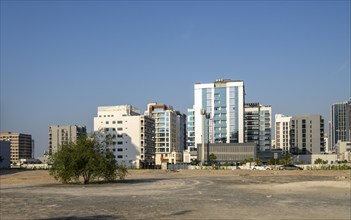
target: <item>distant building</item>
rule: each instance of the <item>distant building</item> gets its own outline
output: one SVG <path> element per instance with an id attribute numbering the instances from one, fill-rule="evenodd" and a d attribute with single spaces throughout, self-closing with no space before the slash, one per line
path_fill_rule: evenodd
<path id="1" fill-rule="evenodd" d="M 179 112 L 174 111 L 173 107 L 168 105 L 156 103 L 149 103 L 144 115 L 146 115 L 155 120 L 155 145 L 156 149 L 155 160 L 156 165 L 160 165 L 163 163 L 170 163 L 174 164 L 179 163 L 183 161 L 183 153 L 185 137 L 181 136 L 185 134 L 186 130 L 184 119 L 185 116 L 180 114 Z"/>
<path id="2" fill-rule="evenodd" d="M 1 156 L 0 163 L 0 168 L 10 168 L 11 160 L 11 142 L 7 141 L 0 141 L 0 158 Z"/>
<path id="3" fill-rule="evenodd" d="M 259 151 L 267 151 L 271 149 L 271 131 L 272 125 L 271 114 L 272 110 L 271 106 L 265 106 L 258 103 L 246 103 L 245 106 L 245 143 L 250 142 L 256 143 Z"/>
<path id="4" fill-rule="evenodd" d="M 188 151 L 195 151 L 196 147 L 195 142 L 195 122 L 194 109 L 188 109 L 187 112 L 187 147 Z"/>
<path id="5" fill-rule="evenodd" d="M 107 136 L 112 137 L 112 143 L 109 147 L 114 154 L 118 163 L 124 165 L 129 168 L 144 168 L 152 166 L 155 164 L 155 145 L 154 140 L 155 132 L 154 128 L 155 124 L 155 120 L 147 116 L 140 115 L 140 110 L 132 107 L 131 105 L 120 105 L 118 106 L 102 106 L 98 107 L 97 115 L 94 119 L 94 131 L 103 138 Z"/>
<path id="6" fill-rule="evenodd" d="M 333 104 L 331 108 L 331 114 L 330 118 L 331 120 L 330 125 L 329 136 L 330 148 L 335 151 L 335 145 L 336 145 L 338 141 L 351 141 L 351 99 L 350 101 Z"/>
<path id="7" fill-rule="evenodd" d="M 338 157 L 339 161 L 344 161 L 351 162 L 351 141 L 337 141 L 339 142 L 335 145 L 336 153 Z"/>
<path id="8" fill-rule="evenodd" d="M 307 115 L 303 116 L 294 116 L 291 118 L 290 129 L 290 138 L 291 148 L 290 152 L 294 154 L 321 154 L 324 150 L 324 118 L 320 115 Z"/>
<path id="9" fill-rule="evenodd" d="M 276 114 L 275 117 L 275 143 L 276 149 L 282 149 L 283 153 L 289 153 L 290 151 L 290 130 L 291 116 L 287 116 L 280 114 Z"/>
<path id="10" fill-rule="evenodd" d="M 83 135 L 86 135 L 86 126 L 71 125 L 67 126 L 55 125 L 53 125 L 49 127 L 49 151 L 52 155 L 58 152 L 63 144 L 66 144 L 70 142 L 76 142 L 79 137 Z"/>
<path id="11" fill-rule="evenodd" d="M 205 132 L 204 138 L 204 142 L 217 143 L 244 143 L 244 97 L 245 93 L 244 88 L 244 82 L 241 80 L 217 80 L 213 83 L 203 84 L 198 83 L 194 85 L 194 106 L 195 128 L 195 146 L 202 143 L 203 132 Z M 205 110 L 210 117 L 210 119 L 205 119 L 202 113 L 205 113 L 201 110 Z"/>
<path id="12" fill-rule="evenodd" d="M 251 158 L 256 159 L 257 155 L 257 147 L 255 143 L 217 143 L 213 144 L 209 144 L 209 155 L 214 154 L 216 157 L 216 162 L 218 162 L 222 164 L 227 163 L 231 163 L 242 162 L 246 159 L 247 159 Z M 197 151 L 198 155 L 197 155 L 199 159 L 202 152 L 202 149 L 201 144 L 198 144 Z M 205 157 L 205 164 L 207 161 L 207 147 L 205 144 L 205 149 L 204 153 Z"/>
<path id="13" fill-rule="evenodd" d="M 187 126 L 186 119 L 187 116 L 185 114 L 181 113 L 178 111 L 175 112 L 177 117 L 176 126 L 177 146 L 177 151 L 181 152 L 185 150 L 186 149 L 187 139 L 187 134 L 186 130 Z"/>
<path id="14" fill-rule="evenodd" d="M 11 163 L 13 164 L 17 163 L 22 159 L 31 159 L 35 156 L 33 155 L 34 151 L 34 140 L 32 140 L 32 136 L 28 134 L 17 133 L 7 132 L 0 132 L 0 140 L 5 141 L 7 141 L 11 143 Z"/>

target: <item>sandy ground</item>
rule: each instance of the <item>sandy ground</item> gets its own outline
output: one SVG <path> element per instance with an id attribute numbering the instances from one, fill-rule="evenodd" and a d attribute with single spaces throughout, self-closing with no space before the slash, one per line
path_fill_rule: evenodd
<path id="1" fill-rule="evenodd" d="M 347 219 L 351 219 L 351 171 L 262 171 L 240 170 L 185 170 L 175 171 L 153 170 L 131 170 L 126 180 L 111 184 L 70 185 L 60 184 L 49 175 L 47 171 L 42 170 L 32 171 L 2 171 L 0 173 L 0 219 L 143 219 Z"/>

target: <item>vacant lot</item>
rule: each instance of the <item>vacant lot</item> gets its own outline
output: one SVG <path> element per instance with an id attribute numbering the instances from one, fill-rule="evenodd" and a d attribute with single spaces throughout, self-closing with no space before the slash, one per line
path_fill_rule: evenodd
<path id="1" fill-rule="evenodd" d="M 126 180 L 117 183 L 82 185 L 65 185 L 57 183 L 53 178 L 48 175 L 48 171 L 0 171 L 1 185 L 1 206 L 0 219 L 143 219 L 351 219 L 351 193 L 350 170 L 346 171 L 261 171 L 237 170 L 233 171 L 182 170 L 177 172 L 158 170 L 132 170 Z"/>

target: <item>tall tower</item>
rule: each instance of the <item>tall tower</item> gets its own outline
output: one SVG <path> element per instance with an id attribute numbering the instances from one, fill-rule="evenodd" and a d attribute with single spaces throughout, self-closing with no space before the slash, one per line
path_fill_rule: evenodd
<path id="1" fill-rule="evenodd" d="M 240 80 L 229 80 L 217 80 L 213 83 L 203 84 L 195 84 L 194 89 L 194 105 L 195 127 L 195 145 L 202 143 L 202 134 L 204 130 L 204 139 L 205 143 L 209 140 L 210 143 L 244 143 L 244 82 Z M 203 109 L 211 116 L 207 119 L 201 115 Z M 201 120 L 209 120 L 209 123 Z"/>
<path id="2" fill-rule="evenodd" d="M 335 146 L 335 144 L 339 141 L 351 141 L 351 99 L 350 101 L 333 104 L 331 108 L 331 121 L 329 133 L 329 139 L 330 143 L 329 145 L 333 150 Z"/>

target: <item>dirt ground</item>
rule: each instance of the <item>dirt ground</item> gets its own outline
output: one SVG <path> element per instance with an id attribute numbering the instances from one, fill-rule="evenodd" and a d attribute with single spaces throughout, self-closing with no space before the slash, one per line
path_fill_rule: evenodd
<path id="1" fill-rule="evenodd" d="M 126 180 L 115 183 L 82 185 L 60 184 L 49 175 L 46 170 L 26 171 L 8 171 L 0 170 L 0 220 L 11 219 L 347 219 L 351 219 L 351 170 L 341 171 L 269 171 L 235 170 L 183 170 L 175 171 L 153 170 L 130 170 Z"/>

